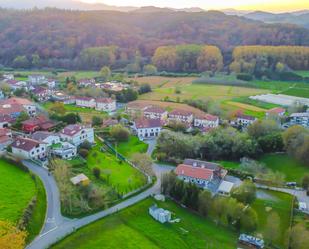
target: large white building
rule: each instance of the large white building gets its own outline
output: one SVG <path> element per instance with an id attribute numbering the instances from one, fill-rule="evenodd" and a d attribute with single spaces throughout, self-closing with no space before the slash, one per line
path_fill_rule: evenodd
<path id="1" fill-rule="evenodd" d="M 239 125 L 243 127 L 246 127 L 254 123 L 254 122 L 258 119 L 254 117 L 249 115 L 238 115 L 236 118 L 236 120 L 235 125 Z"/>
<path id="2" fill-rule="evenodd" d="M 194 125 L 195 127 L 206 128 L 214 128 L 219 126 L 219 117 L 212 115 L 208 114 L 204 114 L 202 115 L 196 115 L 194 119 Z"/>
<path id="3" fill-rule="evenodd" d="M 97 99 L 96 100 L 96 105 L 95 109 L 99 111 L 109 112 L 113 112 L 116 111 L 116 101 L 114 99 L 110 98 L 99 98 Z"/>
<path id="4" fill-rule="evenodd" d="M 73 124 L 75 125 L 69 125 L 67 126 L 60 132 L 60 136 L 63 141 L 66 141 L 71 143 L 76 146 L 78 146 L 84 142 L 85 141 L 87 141 L 91 143 L 94 143 L 94 132 L 93 128 L 84 126 L 77 124 Z"/>
<path id="5" fill-rule="evenodd" d="M 27 138 L 23 138 L 19 137 L 15 139 L 15 140 L 12 144 L 12 153 L 17 157 L 23 159 L 28 159 L 43 160 L 43 161 L 47 159 L 47 145 L 46 143 Z"/>
<path id="6" fill-rule="evenodd" d="M 152 119 L 140 118 L 135 121 L 133 127 L 132 127 L 135 132 L 140 140 L 151 139 L 158 137 L 162 129 L 162 124 L 160 119 Z"/>

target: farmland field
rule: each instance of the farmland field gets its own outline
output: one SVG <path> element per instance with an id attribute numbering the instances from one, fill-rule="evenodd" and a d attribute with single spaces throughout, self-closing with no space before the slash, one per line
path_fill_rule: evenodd
<path id="1" fill-rule="evenodd" d="M 300 97 L 309 98 L 309 87 L 308 88 L 294 87 L 282 92 L 282 94 L 290 95 Z M 309 82 L 308 85 L 309 86 Z"/>
<path id="2" fill-rule="evenodd" d="M 52 247 L 54 249 L 84 249 L 82 248 L 100 249 L 103 244 L 105 249 L 142 249 L 146 248 L 161 249 L 191 249 L 189 248 L 199 249 L 210 248 L 231 249 L 235 248 L 237 239 L 237 234 L 217 225 L 210 221 L 194 214 L 170 201 L 162 202 L 158 203 L 159 206 L 172 211 L 174 216 L 181 219 L 179 223 L 166 224 L 162 224 L 154 220 L 148 213 L 148 208 L 154 204 L 154 200 L 149 198 L 141 202 L 118 213 L 91 224 L 79 230 Z"/>

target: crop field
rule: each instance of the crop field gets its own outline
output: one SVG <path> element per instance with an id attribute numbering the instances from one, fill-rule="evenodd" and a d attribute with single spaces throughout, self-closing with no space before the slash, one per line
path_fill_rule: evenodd
<path id="1" fill-rule="evenodd" d="M 148 84 L 153 88 L 167 88 L 171 87 L 187 85 L 192 83 L 192 81 L 198 79 L 195 77 L 172 77 L 154 76 L 150 76 L 148 77 L 144 77 L 134 78 L 134 81 L 138 82 L 139 84 L 143 84 L 147 83 Z M 131 79 L 133 78 L 129 78 L 129 80 Z"/>
<path id="2" fill-rule="evenodd" d="M 79 230 L 58 243 L 51 248 L 56 249 L 87 249 L 85 248 L 97 249 L 102 248 L 102 244 L 105 249 L 166 249 L 203 249 L 207 248 L 212 249 L 231 249 L 236 248 L 237 234 L 223 227 L 217 225 L 213 222 L 194 214 L 170 201 L 162 202 L 157 203 L 159 206 L 168 210 L 172 211 L 174 217 L 180 218 L 180 223 L 162 224 L 154 220 L 148 213 L 148 208 L 156 202 L 153 199 L 149 198 L 135 205 L 108 217 L 91 224 Z"/>
<path id="3" fill-rule="evenodd" d="M 282 92 L 282 94 L 296 96 L 296 97 L 300 97 L 309 98 L 309 82 L 308 84 L 308 88 L 304 88 L 298 87 L 291 88 L 287 90 Z"/>
<path id="4" fill-rule="evenodd" d="M 259 107 L 255 107 L 257 106 L 241 103 L 240 103 L 232 101 L 226 101 L 225 103 L 232 106 L 238 107 L 238 108 L 247 110 L 255 112 L 265 112 L 268 110 L 266 109 L 261 108 Z"/>

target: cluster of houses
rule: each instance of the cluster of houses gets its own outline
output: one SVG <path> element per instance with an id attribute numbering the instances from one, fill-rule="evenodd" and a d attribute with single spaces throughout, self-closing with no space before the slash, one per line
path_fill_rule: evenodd
<path id="1" fill-rule="evenodd" d="M 103 89 L 107 91 L 117 93 L 129 88 L 129 85 L 114 81 L 101 83 L 96 82 L 96 80 L 94 79 L 79 79 L 77 83 L 79 87 L 83 87 L 96 88 Z"/>
<path id="2" fill-rule="evenodd" d="M 140 140 L 151 139 L 156 137 L 161 133 L 162 127 L 170 123 L 177 122 L 184 124 L 187 129 L 197 128 L 204 132 L 219 126 L 219 117 L 205 113 L 197 115 L 189 111 L 184 110 L 180 109 L 175 109 L 170 112 L 160 107 L 151 105 L 145 105 L 137 103 L 132 103 L 127 105 L 127 112 L 133 116 L 135 115 L 139 116 L 134 121 L 132 128 Z"/>

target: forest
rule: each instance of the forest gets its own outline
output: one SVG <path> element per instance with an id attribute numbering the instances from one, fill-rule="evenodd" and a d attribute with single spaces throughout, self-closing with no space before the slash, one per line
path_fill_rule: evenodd
<path id="1" fill-rule="evenodd" d="M 0 64 L 6 67 L 38 68 L 95 69 L 102 67 L 105 63 L 89 57 L 97 48 L 108 47 L 110 51 L 103 50 L 104 61 L 113 69 L 122 68 L 128 64 L 135 69 L 136 63 L 149 64 L 157 48 L 168 45 L 195 44 L 216 46 L 221 49 L 225 66 L 232 61 L 232 51 L 234 47 L 245 45 L 278 45 L 309 46 L 309 33 L 307 29 L 289 24 L 267 24 L 235 16 L 229 16 L 217 11 L 212 11 L 196 13 L 174 12 L 167 14 L 162 12 L 150 13 L 124 13 L 112 11 L 71 11 L 47 8 L 43 10 L 36 9 L 23 11 L 0 9 Z M 191 69 L 186 66 L 182 65 L 180 69 L 185 72 Z M 200 70 L 197 65 L 194 71 Z"/>

